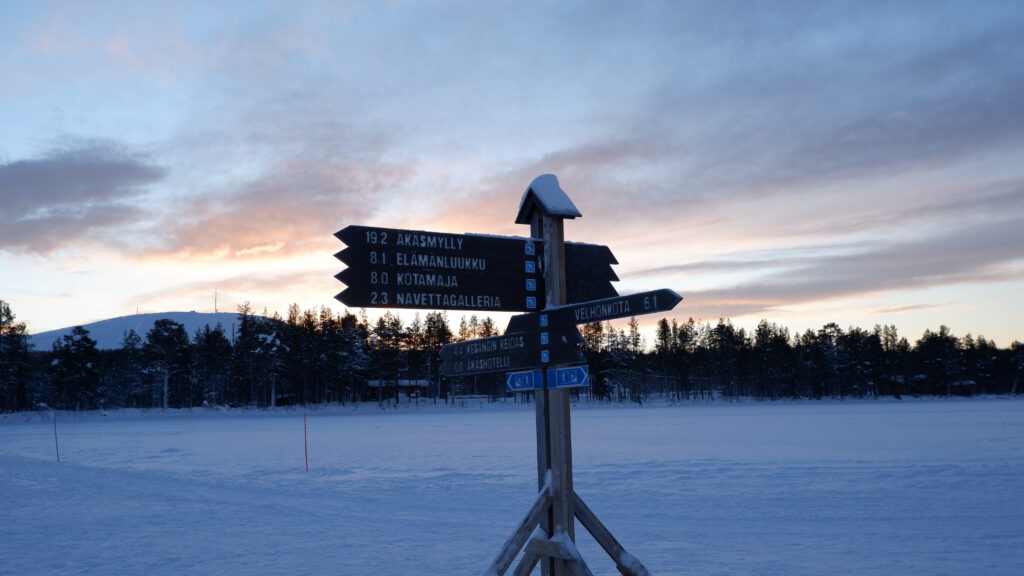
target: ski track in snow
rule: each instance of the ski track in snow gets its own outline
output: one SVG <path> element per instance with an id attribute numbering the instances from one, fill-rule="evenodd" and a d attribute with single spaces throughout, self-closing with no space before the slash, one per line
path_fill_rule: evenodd
<path id="1" fill-rule="evenodd" d="M 537 483 L 533 407 L 501 404 L 452 408 L 427 405 L 394 411 L 369 405 L 312 410 L 308 420 L 310 472 L 304 470 L 302 410 L 57 414 L 61 462 L 56 462 L 51 413 L 0 415 L 0 574 L 169 575 L 482 574 L 532 503 Z M 1024 564 L 1024 400 L 985 398 L 837 402 L 725 403 L 638 407 L 579 405 L 572 411 L 575 489 L 629 551 L 657 575 L 1017 575 Z M 577 539 L 583 557 L 597 576 L 619 574 L 605 554 L 577 524 Z"/>

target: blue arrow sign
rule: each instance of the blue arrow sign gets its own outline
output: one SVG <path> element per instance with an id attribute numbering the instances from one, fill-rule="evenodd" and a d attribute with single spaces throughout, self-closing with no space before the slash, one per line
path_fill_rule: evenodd
<path id="1" fill-rule="evenodd" d="M 508 391 L 513 391 L 528 390 L 538 388 L 542 388 L 543 384 L 541 370 L 537 370 L 513 372 L 506 374 L 506 383 Z"/>
<path id="2" fill-rule="evenodd" d="M 589 371 L 587 365 L 581 365 L 554 369 L 549 372 L 549 387 L 560 388 L 586 386 L 589 384 Z"/>

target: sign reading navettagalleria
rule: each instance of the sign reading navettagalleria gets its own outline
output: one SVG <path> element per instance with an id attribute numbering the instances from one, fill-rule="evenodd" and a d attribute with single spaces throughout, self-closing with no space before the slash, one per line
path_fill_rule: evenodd
<path id="1" fill-rule="evenodd" d="M 349 287 L 335 297 L 344 304 L 355 307 L 368 307 L 508 311 L 539 310 L 543 305 L 543 293 L 537 261 L 537 241 L 530 239 L 466 234 L 455 234 L 359 226 L 348 226 L 335 235 L 349 247 L 335 255 L 349 267 L 335 276 Z"/>
<path id="2" fill-rule="evenodd" d="M 348 287 L 335 298 L 350 307 L 436 309 L 524 312 L 540 310 L 545 307 L 544 284 L 539 255 L 543 252 L 540 239 L 472 234 L 457 234 L 351 225 L 334 234 L 348 246 L 334 255 L 348 267 L 334 276 Z M 611 283 L 618 279 L 611 267 L 617 262 L 607 246 L 579 243 L 566 243 L 566 258 L 576 280 L 570 287 L 569 302 L 577 302 L 609 297 L 617 294 Z"/>

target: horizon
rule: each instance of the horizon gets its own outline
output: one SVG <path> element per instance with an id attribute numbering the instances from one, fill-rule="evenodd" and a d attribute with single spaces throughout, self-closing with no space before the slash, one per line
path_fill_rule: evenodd
<path id="1" fill-rule="evenodd" d="M 935 5 L 927 2 L 756 7 L 742 2 L 647 3 L 637 6 L 585 2 L 464 5 L 357 2 L 296 7 L 257 2 L 240 8 L 187 2 L 166 6 L 76 5 L 14 1 L 0 25 L 0 67 L 6 80 L 0 99 L 0 269 L 0 296 L 34 334 L 148 310 L 236 310 L 239 305 L 285 313 L 292 302 L 341 312 L 337 231 L 351 224 L 443 232 L 525 236 L 529 229 L 514 222 L 521 194 L 537 175 L 554 173 L 583 216 L 565 223 L 565 240 L 607 245 L 618 259 L 619 294 L 669 287 L 685 297 L 673 312 L 639 319 L 646 336 L 661 317 L 715 324 L 721 317 L 750 332 L 762 318 L 799 334 L 834 322 L 842 328 L 892 325 L 910 341 L 946 325 L 954 335 L 983 337 L 1004 348 L 1024 339 L 1024 150 L 1024 79 L 1019 35 L 1024 13 L 1017 1 Z M 507 315 L 477 311 L 502 326 Z M 416 311 L 395 309 L 404 322 Z"/>
<path id="2" fill-rule="evenodd" d="M 87 327 L 99 324 L 105 324 L 120 320 L 132 320 L 140 316 L 171 319 L 184 325 L 190 342 L 194 335 L 194 329 L 207 323 L 191 324 L 187 321 L 175 320 L 175 315 L 218 315 L 237 316 L 241 312 L 202 312 L 192 310 L 186 311 L 142 312 L 103 319 L 83 324 L 70 325 L 41 332 L 28 331 L 29 340 L 36 346 L 36 351 L 46 351 L 33 341 L 45 336 L 59 338 L 61 334 L 79 326 L 85 328 L 101 349 L 115 349 L 119 347 L 113 344 L 115 339 L 118 343 L 123 336 L 123 330 L 111 336 L 108 329 L 101 335 Z M 644 351 L 651 352 L 656 348 L 656 324 L 665 318 L 669 323 L 676 322 L 681 326 L 692 320 L 696 325 L 712 328 L 722 321 L 729 323 L 738 330 L 743 330 L 747 338 L 754 339 L 756 325 L 748 326 L 735 322 L 728 318 L 712 320 L 682 319 L 658 313 L 646 316 L 654 326 L 640 329 Z M 448 326 L 455 337 L 453 341 L 458 341 L 457 333 L 461 322 L 475 317 L 482 323 L 487 320 L 492 320 L 499 333 L 504 333 L 506 323 L 493 317 L 499 315 L 504 318 L 512 313 L 479 313 L 472 311 L 445 311 Z M 998 349 L 1011 349 L 1014 344 L 1022 344 L 1017 340 L 1003 345 L 984 335 L 971 332 L 960 333 L 945 325 L 926 328 L 921 334 L 905 334 L 897 328 L 898 336 L 906 340 L 912 347 L 928 333 L 938 334 L 943 327 L 949 329 L 950 335 L 960 340 L 969 337 L 977 341 L 983 338 L 987 341 L 993 341 Z M 403 329 L 408 327 L 418 315 L 421 319 L 432 310 L 395 310 L 385 309 L 379 313 L 390 312 L 401 320 Z M 792 343 L 808 330 L 816 333 L 827 325 L 797 331 L 785 324 L 773 323 L 787 332 Z M 601 322 L 602 326 L 609 324 L 616 330 L 628 331 L 628 317 L 623 319 Z M 871 333 L 876 329 L 892 325 L 857 326 L 838 326 L 846 334 L 852 329 L 859 329 Z M 274 310 L 266 313 L 254 312 L 253 316 L 272 318 L 277 315 L 286 322 L 288 317 Z M 349 313 L 358 318 L 364 310 L 343 309 L 341 314 Z M 372 329 L 377 316 L 372 317 L 367 313 L 368 327 Z M 135 331 L 140 337 L 146 338 L 145 331 Z M 300 306 L 301 312 L 320 308 L 304 308 Z M 412 313 L 403 317 L 402 312 Z M 645 316 L 634 316 L 638 320 Z"/>

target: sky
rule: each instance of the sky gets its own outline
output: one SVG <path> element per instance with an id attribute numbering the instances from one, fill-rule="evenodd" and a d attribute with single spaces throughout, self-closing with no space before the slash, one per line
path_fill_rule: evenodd
<path id="1" fill-rule="evenodd" d="M 640 319 L 647 330 L 660 317 L 716 323 L 722 317 L 750 330 L 763 318 L 798 333 L 834 322 L 845 328 L 893 325 L 912 343 L 928 329 L 985 337 L 1004 347 L 1024 338 L 1024 8 L 1020 1 L 908 2 L 447 2 L 5 2 L 0 26 L 0 296 L 32 333 L 140 312 L 236 310 L 240 304 L 285 315 L 289 305 L 340 310 L 336 230 L 355 224 L 461 233 L 529 235 L 514 221 L 523 192 L 536 175 L 554 173 L 583 216 L 565 223 L 566 240 L 608 245 L 618 259 L 619 294 L 671 287 L 685 298 L 673 312 Z"/>

